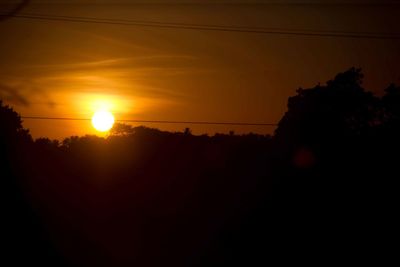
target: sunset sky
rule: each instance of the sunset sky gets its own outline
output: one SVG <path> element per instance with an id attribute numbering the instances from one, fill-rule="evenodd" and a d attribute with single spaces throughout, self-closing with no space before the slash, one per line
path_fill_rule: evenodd
<path id="1" fill-rule="evenodd" d="M 400 84 L 400 40 L 305 36 L 178 29 L 32 19 L 11 17 L 0 21 L 0 97 L 23 116 L 90 118 L 97 109 L 105 107 L 113 113 L 116 119 L 151 120 L 216 121 L 267 123 L 277 123 L 286 110 L 287 99 L 300 87 L 310 87 L 334 77 L 337 73 L 353 67 L 361 67 L 365 75 L 365 88 L 378 93 L 392 82 Z M 180 23 L 326 31 L 388 33 L 400 34 L 400 5 L 391 0 L 386 4 L 376 4 L 384 1 L 344 1 L 340 4 L 331 4 L 335 1 L 223 1 L 177 0 L 166 1 L 95 1 L 91 0 L 55 1 L 33 0 L 17 14 L 33 13 L 50 15 Z M 30 129 L 34 137 L 45 136 L 55 138 L 96 133 L 88 121 L 50 121 L 24 120 L 24 126 Z M 249 126 L 175 125 L 145 124 L 149 126 L 173 131 L 191 127 L 195 134 L 234 131 L 241 132 L 271 133 L 275 128 Z M 0 13 L 8 12 L 17 1 L 0 1 Z"/>

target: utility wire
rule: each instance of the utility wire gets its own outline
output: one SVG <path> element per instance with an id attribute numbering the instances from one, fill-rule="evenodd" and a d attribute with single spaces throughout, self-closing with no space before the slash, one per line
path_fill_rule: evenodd
<path id="1" fill-rule="evenodd" d="M 212 2 L 199 0 L 195 2 L 191 1 L 167 1 L 169 2 L 161 1 L 138 1 L 134 2 L 120 1 L 112 1 L 108 2 L 100 1 L 72 2 L 38 1 L 32 2 L 31 5 L 65 5 L 88 6 L 234 6 L 232 7 L 239 6 L 316 6 L 320 7 L 342 6 L 346 7 L 351 6 L 361 7 L 365 6 L 369 7 L 382 6 L 398 6 L 400 2 L 396 1 L 326 1 L 323 2 L 319 1 L 214 1 Z"/>
<path id="2" fill-rule="evenodd" d="M 324 33 L 351 34 L 356 34 L 377 35 L 381 36 L 388 35 L 393 35 L 393 33 L 386 33 L 351 31 L 325 30 L 300 29 L 271 27 L 249 26 L 230 25 L 204 24 L 185 23 L 177 22 L 173 22 L 141 20 L 119 19 L 101 18 L 82 16 L 75 16 L 53 15 L 33 13 L 23 13 L 19 14 L 25 16 L 32 16 L 61 18 L 72 19 L 79 19 L 93 21 L 119 22 L 126 23 L 152 24 L 159 25 L 177 26 L 200 27 L 214 28 L 233 29 L 255 30 L 278 31 L 288 31 L 301 32 Z"/>
<path id="3" fill-rule="evenodd" d="M 160 28 L 181 29 L 192 30 L 213 31 L 232 32 L 247 33 L 270 34 L 286 35 L 305 36 L 328 37 L 358 38 L 363 39 L 400 39 L 400 34 L 388 34 L 366 33 L 324 31 L 311 31 L 295 29 L 279 29 L 281 28 L 272 29 L 252 27 L 224 26 L 201 24 L 168 23 L 164 23 L 156 21 L 139 21 L 123 20 L 95 18 L 89 17 L 61 16 L 38 14 L 34 15 L 22 14 L 14 15 L 12 17 L 16 18 L 40 20 L 85 23 L 132 26 L 149 27 Z"/>
<path id="4" fill-rule="evenodd" d="M 118 122 L 143 123 L 148 123 L 171 124 L 182 124 L 205 125 L 222 125 L 245 126 L 276 126 L 279 124 L 273 123 L 259 123 L 237 122 L 223 122 L 201 121 L 181 121 L 159 120 L 138 120 L 124 119 L 114 120 Z M 22 119 L 41 120 L 53 120 L 76 121 L 89 121 L 92 119 L 82 118 L 62 117 L 58 117 L 26 116 L 21 116 Z"/>

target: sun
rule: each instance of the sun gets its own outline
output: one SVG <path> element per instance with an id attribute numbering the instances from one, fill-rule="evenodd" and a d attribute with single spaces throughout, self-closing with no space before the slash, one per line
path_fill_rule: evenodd
<path id="1" fill-rule="evenodd" d="M 114 117 L 111 113 L 111 112 L 105 110 L 96 111 L 92 118 L 92 124 L 95 129 L 101 132 L 105 132 L 111 129 L 114 123 Z"/>

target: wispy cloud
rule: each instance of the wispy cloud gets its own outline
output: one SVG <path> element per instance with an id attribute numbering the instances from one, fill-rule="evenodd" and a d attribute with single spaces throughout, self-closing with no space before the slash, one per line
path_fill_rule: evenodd
<path id="1" fill-rule="evenodd" d="M 116 93 L 125 93 L 143 96 L 147 94 L 151 97 L 157 96 L 158 93 L 160 97 L 171 97 L 179 95 L 174 88 L 168 88 L 167 84 L 158 88 L 151 84 L 151 80 L 183 75 L 201 70 L 195 68 L 193 62 L 195 58 L 183 55 L 153 55 L 124 58 L 115 58 L 91 61 L 61 64 L 37 65 L 24 66 L 25 73 L 31 77 L 30 82 L 47 90 L 92 91 L 99 90 L 103 92 Z"/>
<path id="2" fill-rule="evenodd" d="M 30 103 L 27 96 L 23 95 L 17 87 L 10 86 L 6 84 L 2 83 L 0 83 L 0 99 L 6 100 L 8 102 L 12 104 L 25 106 L 29 106 L 31 104 Z"/>
<path id="3" fill-rule="evenodd" d="M 71 71 L 89 70 L 101 68 L 126 69 L 132 69 L 133 71 L 139 69 L 146 68 L 156 69 L 167 68 L 188 67 L 188 63 L 196 59 L 195 57 L 182 55 L 164 55 L 160 55 L 142 56 L 97 60 L 80 62 L 57 64 L 28 65 L 23 67 L 24 69 L 37 70 L 44 71 L 42 70 L 51 71 L 60 71 L 73 70 Z"/>
<path id="4" fill-rule="evenodd" d="M 72 62 L 61 64 L 39 64 L 25 65 L 13 74 L 6 76 L 0 77 L 4 82 L 0 86 L 0 97 L 12 104 L 23 106 L 28 106 L 32 104 L 44 104 L 48 107 L 65 104 L 65 99 L 59 95 L 78 94 L 88 94 L 112 95 L 130 99 L 139 99 L 161 103 L 180 103 L 185 96 L 184 90 L 177 90 L 173 83 L 191 73 L 206 71 L 196 67 L 196 57 L 182 55 L 152 54 L 154 55 L 131 57 L 119 57 L 88 61 Z"/>
<path id="5" fill-rule="evenodd" d="M 56 102 L 51 98 L 48 92 L 40 87 L 34 80 L 28 79 L 23 79 L 13 78 L 8 81 L 8 83 L 0 82 L 0 99 L 4 100 L 9 103 L 18 106 L 28 107 L 34 104 L 43 104 L 48 107 L 53 108 L 56 106 Z"/>

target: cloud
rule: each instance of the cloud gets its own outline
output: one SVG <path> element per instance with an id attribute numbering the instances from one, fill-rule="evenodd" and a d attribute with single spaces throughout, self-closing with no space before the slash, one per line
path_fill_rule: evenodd
<path id="1" fill-rule="evenodd" d="M 27 97 L 22 94 L 18 89 L 19 88 L 14 87 L 1 83 L 0 84 L 0 98 L 12 104 L 25 106 L 29 106 L 31 104 L 30 103 Z"/>
<path id="2" fill-rule="evenodd" d="M 0 97 L 11 104 L 23 106 L 38 105 L 45 105 L 53 109 L 56 105 L 65 105 L 65 95 L 93 94 L 104 95 L 112 95 L 132 99 L 150 100 L 159 103 L 181 103 L 186 94 L 184 89 L 175 87 L 176 81 L 184 79 L 185 75 L 205 71 L 194 64 L 195 57 L 180 55 L 152 54 L 148 56 L 104 58 L 100 60 L 70 62 L 61 64 L 37 64 L 21 66 L 16 70 L 11 69 L 8 74 L 0 76 L 1 81 L 0 88 Z"/>
<path id="3" fill-rule="evenodd" d="M 5 3 L 9 5 L 6 5 L 4 9 L 4 5 L 2 10 L 0 10 L 0 21 L 2 21 L 12 17 L 18 13 L 25 7 L 29 4 L 30 0 L 24 0 L 19 3 Z"/>
<path id="4" fill-rule="evenodd" d="M 172 81 L 178 76 L 183 76 L 190 73 L 203 72 L 204 70 L 198 68 L 193 63 L 194 57 L 182 55 L 160 55 L 143 56 L 120 58 L 110 58 L 101 60 L 80 62 L 73 62 L 61 64 L 29 65 L 24 67 L 24 73 L 31 77 L 32 83 L 45 90 L 50 94 L 55 91 L 84 92 L 94 92 L 116 94 L 128 94 L 133 96 L 137 96 L 155 98 L 172 98 L 183 97 L 175 87 L 171 87 Z"/>
<path id="5" fill-rule="evenodd" d="M 17 79 L 12 79 L 9 83 L 0 82 L 0 99 L 5 101 L 13 105 L 27 107 L 31 106 L 33 104 L 42 104 L 46 105 L 51 108 L 53 108 L 56 106 L 56 102 L 51 99 L 46 91 L 37 85 L 35 81 L 30 79 L 20 80 L 17 82 L 14 81 Z"/>
<path id="6" fill-rule="evenodd" d="M 89 61 L 58 64 L 53 64 L 35 65 L 25 66 L 25 69 L 28 69 L 42 71 L 58 72 L 71 71 L 86 71 L 102 69 L 110 69 L 115 70 L 126 69 L 134 71 L 143 70 L 181 68 L 188 68 L 188 61 L 192 61 L 196 57 L 181 55 L 168 55 L 158 54 L 160 55 L 143 56 L 116 58 Z"/>

